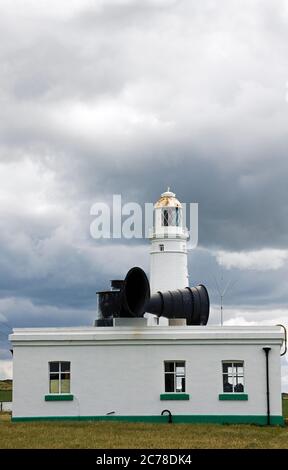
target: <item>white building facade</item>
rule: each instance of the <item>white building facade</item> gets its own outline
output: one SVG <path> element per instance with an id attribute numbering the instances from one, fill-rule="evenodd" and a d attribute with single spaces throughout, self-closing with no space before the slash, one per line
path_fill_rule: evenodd
<path id="1" fill-rule="evenodd" d="M 177 311 L 173 319 L 151 316 L 144 318 L 114 318 L 108 326 L 67 328 L 14 329 L 10 337 L 13 347 L 13 421 L 59 419 L 88 420 L 116 420 L 166 422 L 171 418 L 173 422 L 282 424 L 280 352 L 283 340 L 283 331 L 280 326 L 244 327 L 200 326 L 187 326 L 181 317 L 182 310 Z M 151 294 L 184 289 L 189 286 L 187 262 L 187 246 L 188 232 L 183 222 L 182 205 L 168 188 L 155 205 L 154 226 L 151 234 L 150 275 Z M 130 296 L 136 305 L 135 292 L 141 283 L 137 281 Z M 196 311 L 197 301 L 188 311 Z"/>
<path id="2" fill-rule="evenodd" d="M 70 419 L 77 420 L 114 420 L 167 422 L 169 410 L 173 422 L 242 423 L 268 424 L 267 405 L 267 380 L 266 355 L 263 348 L 270 348 L 268 360 L 269 384 L 269 423 L 283 425 L 281 396 L 280 350 L 284 336 L 280 327 L 229 327 L 175 326 L 143 326 L 142 321 L 140 327 L 130 326 L 71 328 L 15 329 L 11 337 L 14 359 L 13 402 L 13 421 Z"/>

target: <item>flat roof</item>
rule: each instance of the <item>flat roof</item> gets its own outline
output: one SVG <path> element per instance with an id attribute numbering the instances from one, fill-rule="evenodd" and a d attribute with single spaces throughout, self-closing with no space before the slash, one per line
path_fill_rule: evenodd
<path id="1" fill-rule="evenodd" d="M 102 327 L 82 327 L 26 328 L 14 328 L 12 334 L 8 337 L 14 346 L 27 345 L 29 343 L 32 345 L 64 344 L 68 345 L 77 344 L 98 344 L 102 343 L 119 344 L 127 343 L 132 344 L 137 344 L 174 343 L 223 344 L 274 344 L 281 345 L 284 339 L 284 334 L 283 329 L 279 326 L 162 326 L 137 326 L 133 325 L 129 326 L 124 326 Z"/>

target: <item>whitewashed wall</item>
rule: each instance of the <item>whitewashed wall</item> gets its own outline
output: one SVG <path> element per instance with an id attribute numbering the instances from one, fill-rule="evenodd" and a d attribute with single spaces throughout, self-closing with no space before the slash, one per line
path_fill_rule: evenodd
<path id="1" fill-rule="evenodd" d="M 150 255 L 150 286 L 152 294 L 158 291 L 163 291 L 181 289 L 189 286 L 189 282 L 187 262 L 187 251 L 186 240 L 160 239 L 152 240 Z M 160 243 L 164 245 L 164 250 L 162 253 L 159 247 Z"/>
<path id="2" fill-rule="evenodd" d="M 262 349 L 263 345 L 219 344 L 179 344 L 170 340 L 170 344 L 140 345 L 115 344 L 50 346 L 14 346 L 14 372 L 13 413 L 14 417 L 60 416 L 101 416 L 113 411 L 118 415 L 159 415 L 163 409 L 168 408 L 175 415 L 266 415 L 266 384 L 265 355 Z M 223 392 L 221 360 L 245 360 L 245 392 L 249 397 L 248 401 L 219 401 L 218 395 Z M 48 361 L 71 361 L 71 393 L 75 396 L 72 402 L 44 402 L 44 396 L 49 392 L 48 375 Z M 160 394 L 164 392 L 164 360 L 186 360 L 186 392 L 190 394 L 190 401 L 160 401 Z M 280 372 L 279 346 L 274 345 L 270 353 L 270 371 L 271 415 L 281 415 Z"/>

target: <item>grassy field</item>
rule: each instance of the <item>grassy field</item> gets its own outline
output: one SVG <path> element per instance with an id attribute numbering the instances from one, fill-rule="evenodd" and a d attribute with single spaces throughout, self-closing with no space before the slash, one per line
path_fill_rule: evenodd
<path id="1" fill-rule="evenodd" d="M 4 380 L 0 380 L 0 390 L 12 390 L 12 380 L 8 379 Z"/>
<path id="2" fill-rule="evenodd" d="M 288 427 L 264 427 L 248 425 L 233 425 L 159 424 L 107 422 L 49 422 L 11 423 L 9 414 L 1 414 L 0 419 L 0 448 L 107 448 L 112 449 L 129 448 L 133 449 L 142 448 L 152 449 L 163 448 L 184 448 L 199 449 L 214 448 L 267 449 L 288 448 Z"/>
<path id="3" fill-rule="evenodd" d="M 1 380 L 0 383 L 0 402 L 11 402 L 12 400 L 12 380 Z"/>
<path id="4" fill-rule="evenodd" d="M 0 390 L 0 402 L 11 402 L 12 400 L 12 390 Z"/>
<path id="5" fill-rule="evenodd" d="M 284 398 L 282 402 L 283 410 L 283 415 L 288 421 L 288 396 L 285 400 Z"/>
<path id="6" fill-rule="evenodd" d="M 219 448 L 238 448 L 242 449 L 265 448 L 281 448 L 288 449 L 288 427 L 265 427 L 245 425 L 171 424 L 156 424 L 109 422 L 47 422 L 11 423 L 9 413 L 0 413 L 0 448 L 108 448 L 112 449 L 129 448 L 190 448 L 194 449 Z M 288 398 L 283 400 L 283 415 L 288 419 Z M 3 389 L 0 393 L 11 393 Z"/>

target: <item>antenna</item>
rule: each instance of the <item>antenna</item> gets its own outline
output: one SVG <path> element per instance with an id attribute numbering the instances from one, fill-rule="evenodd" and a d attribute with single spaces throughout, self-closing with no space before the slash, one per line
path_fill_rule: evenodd
<path id="1" fill-rule="evenodd" d="M 223 300 L 229 289 L 230 287 L 230 289 L 234 286 L 237 281 L 237 280 L 232 281 L 231 279 L 227 281 L 223 288 L 223 284 L 224 281 L 223 276 L 223 270 L 221 270 L 221 272 L 220 285 L 217 281 L 216 277 L 214 276 L 213 276 L 220 299 L 220 325 L 223 326 Z"/>

